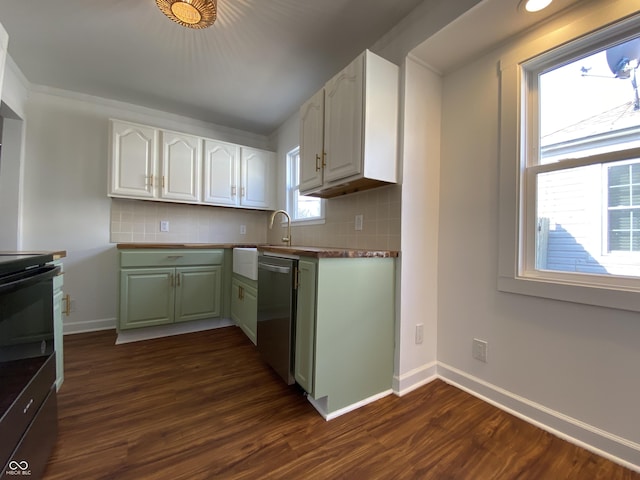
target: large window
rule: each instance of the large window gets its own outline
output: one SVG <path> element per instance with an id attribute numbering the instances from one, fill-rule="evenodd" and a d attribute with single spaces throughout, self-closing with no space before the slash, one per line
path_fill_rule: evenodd
<path id="1" fill-rule="evenodd" d="M 300 162 L 300 149 L 298 147 L 287 154 L 287 210 L 291 217 L 292 221 L 312 223 L 322 222 L 324 218 L 324 205 L 322 199 L 308 196 L 301 195 L 299 190 Z"/>
<path id="2" fill-rule="evenodd" d="M 632 18 L 556 48 L 542 49 L 543 53 L 502 65 L 502 83 L 501 154 L 506 160 L 501 168 L 501 242 L 500 289 L 509 291 L 640 310 L 640 300 L 620 301 L 611 297 L 600 301 L 597 295 L 576 289 L 588 287 L 613 291 L 640 292 L 640 99 L 638 93 L 637 72 L 640 61 L 640 19 Z M 507 183 L 513 173 L 516 185 Z M 516 161 L 513 169 L 509 164 L 510 158 Z"/>

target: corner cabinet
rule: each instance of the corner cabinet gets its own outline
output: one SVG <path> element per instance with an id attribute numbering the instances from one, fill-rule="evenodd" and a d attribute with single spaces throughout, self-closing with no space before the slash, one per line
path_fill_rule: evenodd
<path id="1" fill-rule="evenodd" d="M 367 50 L 325 84 L 324 88 L 301 107 L 301 154 L 300 177 L 302 194 L 326 198 L 385 185 L 397 182 L 397 162 L 399 94 L 399 70 L 397 66 Z"/>
<path id="2" fill-rule="evenodd" d="M 269 151 L 247 147 L 177 132 L 168 131 L 153 127 L 112 119 L 110 123 L 110 154 L 108 195 L 114 197 L 173 202 L 261 209 L 273 209 L 275 202 L 275 154 Z"/>
<path id="3" fill-rule="evenodd" d="M 294 372 L 296 381 L 310 396 L 314 404 L 325 417 L 337 411 L 390 392 L 392 387 L 395 335 L 395 260 L 391 258 L 301 258 L 298 265 L 295 360 Z"/>
<path id="4" fill-rule="evenodd" d="M 120 251 L 120 301 L 118 327 L 123 330 L 220 317 L 224 254 L 224 250 L 187 250 L 134 249 Z"/>
<path id="5" fill-rule="evenodd" d="M 275 163 L 275 153 L 213 140 L 205 140 L 204 147 L 204 203 L 215 205 L 270 209 L 274 209 Z"/>

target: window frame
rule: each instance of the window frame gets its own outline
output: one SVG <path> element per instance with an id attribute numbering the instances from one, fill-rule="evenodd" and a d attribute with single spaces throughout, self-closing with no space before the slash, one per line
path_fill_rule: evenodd
<path id="1" fill-rule="evenodd" d="M 612 9 L 599 8 L 573 22 L 573 28 L 553 31 L 537 37 L 535 42 L 524 44 L 503 56 L 499 62 L 500 96 L 499 241 L 498 290 L 559 300 L 636 311 L 640 311 L 640 279 L 592 274 L 535 270 L 535 238 L 536 220 L 535 209 L 536 173 L 544 171 L 551 171 L 558 168 L 554 163 L 532 165 L 532 154 L 537 158 L 539 148 L 537 114 L 537 81 L 532 85 L 532 76 L 553 64 L 557 66 L 583 56 L 602 46 L 636 37 L 640 27 L 640 15 L 634 12 L 621 20 Z M 564 160 L 561 169 L 588 164 L 625 160 L 624 154 L 596 154 L 586 159 Z M 626 159 L 640 158 L 640 148 L 627 150 Z"/>
<path id="2" fill-rule="evenodd" d="M 321 224 L 325 224 L 325 200 L 320 198 L 320 216 L 301 218 L 297 218 L 298 206 L 298 200 L 300 196 L 299 185 L 294 181 L 297 175 L 297 171 L 300 167 L 300 145 L 290 150 L 286 155 L 286 210 L 290 215 L 292 223 L 308 225 Z M 296 156 L 298 157 L 297 168 L 294 168 L 293 163 Z"/>

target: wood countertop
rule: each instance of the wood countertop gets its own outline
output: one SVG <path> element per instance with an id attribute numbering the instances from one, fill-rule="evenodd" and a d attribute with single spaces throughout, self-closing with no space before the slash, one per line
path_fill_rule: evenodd
<path id="1" fill-rule="evenodd" d="M 387 250 L 351 249 L 346 248 L 326 247 L 290 246 L 277 246 L 269 245 L 267 246 L 257 246 L 259 251 L 279 254 L 302 256 L 321 258 L 395 258 L 399 256 L 399 252 Z"/>
<path id="2" fill-rule="evenodd" d="M 388 250 L 356 249 L 333 247 L 288 246 L 282 245 L 243 244 L 229 243 L 204 244 L 200 243 L 120 243 L 116 245 L 118 249 L 205 249 L 228 248 L 256 248 L 261 251 L 277 254 L 304 256 L 318 258 L 396 258 L 400 255 L 398 251 Z"/>
<path id="3" fill-rule="evenodd" d="M 254 248 L 258 246 L 255 244 L 219 243 L 211 244 L 199 243 L 117 243 L 117 249 L 216 249 L 239 248 Z"/>

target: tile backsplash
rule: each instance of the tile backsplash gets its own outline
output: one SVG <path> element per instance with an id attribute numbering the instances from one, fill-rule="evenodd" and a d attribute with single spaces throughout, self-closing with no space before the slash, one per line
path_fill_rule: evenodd
<path id="1" fill-rule="evenodd" d="M 401 185 L 391 185 L 354 194 L 328 199 L 325 204 L 325 223 L 317 225 L 293 224 L 292 229 L 292 237 L 293 245 L 374 249 L 385 250 L 400 250 L 401 214 Z M 274 228 L 268 235 L 267 239 L 269 243 L 278 244 L 282 243 L 280 239 L 285 234 L 285 229 Z M 359 231 L 355 230 L 355 216 L 363 214 L 363 229 Z"/>
<path id="2" fill-rule="evenodd" d="M 110 239 L 112 243 L 259 243 L 282 244 L 281 238 L 287 231 L 274 225 L 273 231 L 268 229 L 269 211 L 247 210 L 233 208 L 215 207 L 112 198 Z M 326 200 L 325 206 L 325 223 L 316 225 L 293 224 L 292 229 L 293 245 L 391 250 L 400 250 L 401 210 L 401 185 L 389 186 Z M 355 215 L 363 215 L 363 230 L 355 231 Z M 169 232 L 160 232 L 160 221 L 169 221 Z M 246 230 L 245 234 L 240 234 L 242 225 Z"/>
<path id="3" fill-rule="evenodd" d="M 112 198 L 111 209 L 110 239 L 111 243 L 267 243 L 267 224 L 269 212 L 217 207 Z M 169 232 L 160 232 L 160 221 L 169 221 Z M 241 226 L 246 228 L 246 234 L 241 234 Z"/>

